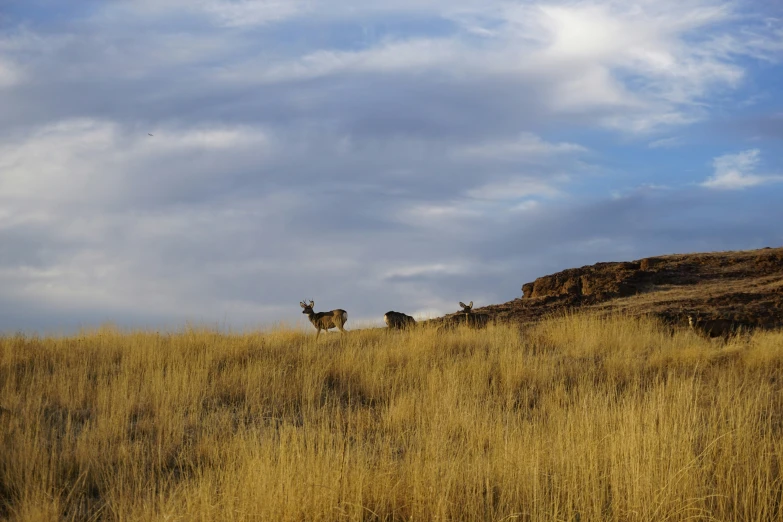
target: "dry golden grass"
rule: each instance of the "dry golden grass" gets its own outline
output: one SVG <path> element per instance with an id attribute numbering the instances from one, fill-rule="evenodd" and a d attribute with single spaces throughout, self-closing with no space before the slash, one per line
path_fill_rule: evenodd
<path id="1" fill-rule="evenodd" d="M 314 333 L 282 329 L 253 334 L 229 335 L 196 329 L 170 334 L 101 330 L 70 338 L 0 337 L 0 517 L 17 520 L 574 520 L 660 521 L 665 520 L 783 520 L 783 332 L 766 332 L 720 344 L 684 331 L 672 334 L 653 320 L 567 314 L 524 330 L 509 326 L 439 333 L 431 328 L 391 334 L 379 329 L 351 332 L 345 339 L 330 333 L 315 344 Z"/>

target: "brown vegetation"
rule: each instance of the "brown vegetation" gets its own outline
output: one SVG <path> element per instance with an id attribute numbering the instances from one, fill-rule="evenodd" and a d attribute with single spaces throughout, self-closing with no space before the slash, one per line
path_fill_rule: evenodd
<path id="1" fill-rule="evenodd" d="M 425 326 L 390 337 L 379 330 L 356 331 L 319 341 L 301 331 L 280 330 L 236 336 L 196 329 L 173 334 L 101 330 L 74 337 L 0 337 L 0 518 L 15 520 L 509 520 L 651 521 L 668 520 L 783 520 L 783 332 L 758 331 L 716 345 L 682 327 L 671 331 L 654 319 L 579 314 L 554 317 L 525 329 L 505 323 L 478 330 L 461 327 L 442 334 Z"/>

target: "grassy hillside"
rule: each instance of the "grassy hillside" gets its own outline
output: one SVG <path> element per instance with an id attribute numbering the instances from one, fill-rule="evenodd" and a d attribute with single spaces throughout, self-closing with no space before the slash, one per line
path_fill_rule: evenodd
<path id="1" fill-rule="evenodd" d="M 524 330 L 508 325 L 440 333 L 430 329 L 388 334 L 380 329 L 322 336 L 316 345 L 313 332 L 282 330 L 231 336 L 198 329 L 171 334 L 102 330 L 72 338 L 0 337 L 0 517 L 15 520 L 577 520 L 783 520 L 783 332 L 761 332 L 723 344 L 707 341 L 688 331 L 671 332 L 652 319 L 571 315 L 547 320 Z"/>

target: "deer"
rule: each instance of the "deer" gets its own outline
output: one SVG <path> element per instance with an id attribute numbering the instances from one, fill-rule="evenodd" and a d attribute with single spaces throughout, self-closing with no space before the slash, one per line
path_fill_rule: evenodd
<path id="1" fill-rule="evenodd" d="M 463 308 L 462 312 L 465 318 L 465 324 L 470 327 L 479 329 L 486 327 L 490 320 L 489 314 L 477 313 L 472 312 L 473 300 L 467 305 L 462 302 L 458 304 Z M 455 316 L 455 318 L 462 316 Z"/>
<path id="2" fill-rule="evenodd" d="M 733 334 L 738 333 L 739 326 L 732 321 L 724 319 L 708 319 L 688 314 L 688 324 L 690 329 L 700 335 L 710 338 L 720 338 L 727 340 Z"/>
<path id="3" fill-rule="evenodd" d="M 321 330 L 327 331 L 332 328 L 338 328 L 342 334 L 348 333 L 343 327 L 348 318 L 346 310 L 341 309 L 337 309 L 326 312 L 315 313 L 313 310 L 314 305 L 314 301 L 310 300 L 308 305 L 305 301 L 300 302 L 300 305 L 303 309 L 303 314 L 307 314 L 310 321 L 317 330 L 316 342 Z"/>
<path id="4" fill-rule="evenodd" d="M 390 311 L 384 315 L 384 320 L 388 328 L 405 329 L 416 325 L 416 320 L 411 316 L 400 312 Z"/>

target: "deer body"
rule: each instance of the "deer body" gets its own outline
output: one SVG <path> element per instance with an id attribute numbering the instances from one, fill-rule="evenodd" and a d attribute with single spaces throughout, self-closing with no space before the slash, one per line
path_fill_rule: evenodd
<path id="1" fill-rule="evenodd" d="M 413 317 L 403 313 L 392 311 L 388 311 L 384 316 L 384 320 L 388 328 L 404 329 L 413 326 L 417 323 Z"/>
<path id="2" fill-rule="evenodd" d="M 317 330 L 316 340 L 317 340 L 321 330 L 327 331 L 332 328 L 338 328 L 343 334 L 347 333 L 343 327 L 347 320 L 347 312 L 342 309 L 337 309 L 326 312 L 315 313 L 313 310 L 314 302 L 311 299 L 308 305 L 303 301 L 299 304 L 303 309 L 302 313 L 307 315 L 309 320 Z"/>
<path id="3" fill-rule="evenodd" d="M 739 326 L 732 321 L 724 319 L 706 319 L 688 315 L 688 322 L 690 329 L 709 338 L 719 338 L 727 339 L 733 334 L 737 333 Z"/>

